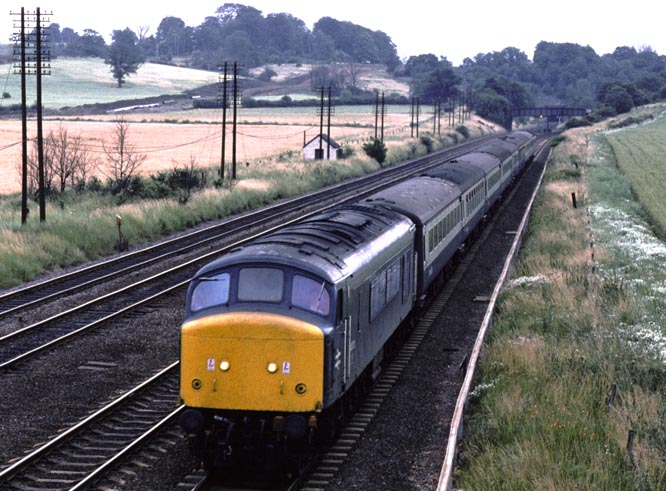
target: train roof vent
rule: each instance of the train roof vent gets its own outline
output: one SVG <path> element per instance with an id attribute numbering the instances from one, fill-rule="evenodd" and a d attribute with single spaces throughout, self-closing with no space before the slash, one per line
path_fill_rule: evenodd
<path id="1" fill-rule="evenodd" d="M 346 267 L 346 263 L 342 259 L 336 255 L 326 251 L 320 251 L 305 247 L 298 248 L 298 252 L 308 256 L 316 256 L 324 260 L 338 268 L 342 269 Z"/>
<path id="2" fill-rule="evenodd" d="M 395 204 L 395 201 L 382 197 L 379 197 L 375 198 L 368 198 L 366 201 L 366 202 L 371 203 L 378 202 L 391 204 Z"/>
<path id="3" fill-rule="evenodd" d="M 332 226 L 329 230 L 330 233 L 338 237 L 342 240 L 349 244 L 355 246 L 363 242 L 363 237 L 355 231 L 345 230 L 338 228 L 332 228 Z"/>
<path id="4" fill-rule="evenodd" d="M 330 221 L 341 224 L 348 225 L 354 228 L 360 229 L 369 223 L 370 220 L 364 216 L 354 214 L 346 213 L 344 215 L 340 213 L 336 213 L 330 217 Z"/>

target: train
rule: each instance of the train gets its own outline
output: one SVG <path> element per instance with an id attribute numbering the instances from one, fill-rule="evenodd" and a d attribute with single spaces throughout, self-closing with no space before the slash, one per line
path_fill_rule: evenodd
<path id="1" fill-rule="evenodd" d="M 189 440 L 194 457 L 208 470 L 254 463 L 279 466 L 296 460 L 314 446 L 331 439 L 364 390 L 377 378 L 398 329 L 441 283 L 444 273 L 534 154 L 537 138 L 529 131 L 517 131 L 497 137 L 473 151 L 437 165 L 352 203 L 339 205 L 242 245 L 201 268 L 191 280 L 186 297 L 185 318 L 181 327 L 180 400 L 185 406 L 179 421 Z"/>

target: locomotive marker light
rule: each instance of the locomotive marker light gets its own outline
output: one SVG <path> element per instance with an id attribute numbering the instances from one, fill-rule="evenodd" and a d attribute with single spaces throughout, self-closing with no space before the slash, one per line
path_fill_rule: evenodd
<path id="1" fill-rule="evenodd" d="M 228 371 L 230 369 L 230 365 L 229 361 L 225 360 L 224 360 L 220 362 L 220 370 L 224 372 Z"/>
<path id="2" fill-rule="evenodd" d="M 267 366 L 267 371 L 272 374 L 276 373 L 278 368 L 276 363 L 274 362 L 269 362 Z"/>

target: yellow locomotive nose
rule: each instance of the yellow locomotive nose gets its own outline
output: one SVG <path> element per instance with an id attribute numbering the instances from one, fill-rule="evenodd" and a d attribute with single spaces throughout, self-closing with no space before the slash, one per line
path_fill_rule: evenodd
<path id="1" fill-rule="evenodd" d="M 323 402 L 323 375 L 324 339 L 323 332 L 312 324 L 278 314 L 234 312 L 214 315 L 188 322 L 183 325 L 181 336 L 181 397 L 186 406 L 238 410 L 305 412 L 320 410 Z"/>

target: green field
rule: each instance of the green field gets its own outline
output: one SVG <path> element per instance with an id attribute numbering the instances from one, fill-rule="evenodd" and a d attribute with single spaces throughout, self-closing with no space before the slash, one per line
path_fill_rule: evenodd
<path id="1" fill-rule="evenodd" d="M 128 77 L 125 85 L 119 90 L 109 68 L 101 58 L 57 58 L 51 62 L 51 75 L 43 77 L 43 100 L 45 107 L 55 109 L 69 106 L 100 103 L 107 103 L 122 99 L 138 99 L 163 95 L 176 94 L 218 81 L 218 74 L 214 72 L 147 63 L 141 66 L 136 74 Z M 13 64 L 0 64 L 0 76 L 2 91 L 10 94 L 11 98 L 2 100 L 3 105 L 20 104 L 20 76 L 14 73 Z M 27 96 L 29 103 L 35 99 L 35 76 L 29 76 L 27 84 Z"/>
<path id="2" fill-rule="evenodd" d="M 666 236 L 666 201 L 663 196 L 666 188 L 666 161 L 664 157 L 666 153 L 666 114 L 662 115 L 649 123 L 609 133 L 606 137 L 622 171 L 630 180 L 634 192 L 645 210 L 662 236 Z"/>

